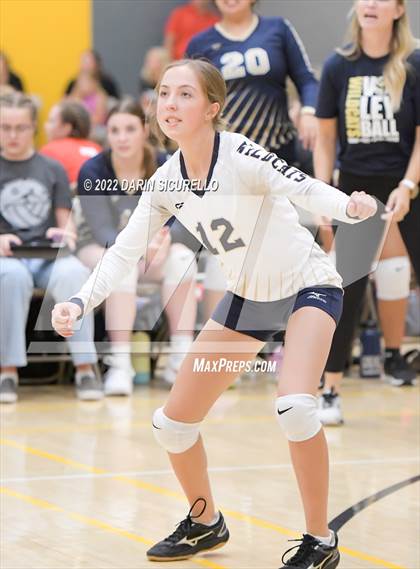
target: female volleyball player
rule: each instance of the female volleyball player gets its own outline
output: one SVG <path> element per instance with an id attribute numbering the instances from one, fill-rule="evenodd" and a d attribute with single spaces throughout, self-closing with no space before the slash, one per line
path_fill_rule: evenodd
<path id="1" fill-rule="evenodd" d="M 228 291 L 201 332 L 182 365 L 165 407 L 157 409 L 153 416 L 153 432 L 166 451 L 192 509 L 175 532 L 148 551 L 149 560 L 164 561 L 186 559 L 197 553 L 223 546 L 229 536 L 222 514 L 215 509 L 207 471 L 206 456 L 200 432 L 200 424 L 221 393 L 234 381 L 239 366 L 253 359 L 273 333 L 284 327 L 287 320 L 285 352 L 275 407 L 276 417 L 290 443 L 290 451 L 304 506 L 307 528 L 296 553 L 284 566 L 302 568 L 322 564 L 324 569 L 333 569 L 339 562 L 337 536 L 327 527 L 328 456 L 325 438 L 317 416 L 315 394 L 341 310 L 342 300 L 341 279 L 327 256 L 314 242 L 311 234 L 300 225 L 293 204 L 351 223 L 374 215 L 377 202 L 363 192 L 355 192 L 349 197 L 324 183 L 312 179 L 240 134 L 220 132 L 220 116 L 226 93 L 225 83 L 219 71 L 209 63 L 197 60 L 184 60 L 168 65 L 158 86 L 157 121 L 163 132 L 178 143 L 180 149 L 156 172 L 127 225 L 79 293 L 68 302 L 55 305 L 52 316 L 53 326 L 64 338 L 72 334 L 74 323 L 106 298 L 123 274 L 129 270 L 145 252 L 148 240 L 171 215 L 175 215 L 220 260 L 228 278 Z M 208 363 L 202 372 L 193 372 L 193 359 L 198 352 Z M 222 352 L 228 365 L 215 374 L 205 370 L 218 365 Z"/>
<path id="2" fill-rule="evenodd" d="M 394 215 L 375 274 L 380 318 L 385 340 L 385 371 L 394 385 L 411 385 L 416 375 L 399 353 L 403 336 L 410 281 L 410 264 L 407 251 L 420 283 L 420 199 L 415 197 L 415 191 L 420 179 L 420 52 L 411 33 L 404 0 L 388 0 L 381 2 L 358 0 L 354 3 L 350 30 L 351 42 L 328 59 L 323 70 L 317 113 L 320 128 L 315 156 L 315 175 L 326 182 L 331 179 L 336 156 L 337 138 L 340 142 L 340 171 L 339 188 L 349 195 L 354 187 L 361 187 L 395 210 Z M 343 421 L 338 394 L 367 280 L 384 228 L 383 222 L 377 216 L 361 228 L 355 244 L 345 227 L 340 227 L 335 240 L 338 270 L 343 278 L 345 289 L 343 315 L 334 337 L 326 369 L 325 391 L 320 400 L 319 416 L 324 424 L 339 424 Z M 351 260 L 353 248 L 359 246 L 363 253 L 358 260 L 361 269 L 356 274 Z"/>

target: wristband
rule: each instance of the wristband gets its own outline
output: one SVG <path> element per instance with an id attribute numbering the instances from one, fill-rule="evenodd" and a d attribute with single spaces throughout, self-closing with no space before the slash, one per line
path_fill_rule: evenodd
<path id="1" fill-rule="evenodd" d="M 84 306 L 83 302 L 80 298 L 76 297 L 73 297 L 67 301 L 75 304 L 81 308 L 81 314 L 77 317 L 77 321 L 78 320 L 82 319 L 84 312 Z"/>
<path id="2" fill-rule="evenodd" d="M 300 114 L 303 115 L 310 115 L 314 116 L 316 111 L 314 107 L 310 106 L 303 106 L 300 111 Z"/>
<path id="3" fill-rule="evenodd" d="M 408 189 L 410 194 L 410 198 L 413 199 L 417 196 L 419 188 L 418 187 L 413 181 L 407 178 L 405 178 L 400 181 L 400 185 L 404 186 Z"/>

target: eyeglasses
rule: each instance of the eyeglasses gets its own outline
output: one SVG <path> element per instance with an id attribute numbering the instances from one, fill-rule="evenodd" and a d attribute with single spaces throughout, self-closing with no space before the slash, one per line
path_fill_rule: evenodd
<path id="1" fill-rule="evenodd" d="M 18 134 L 21 134 L 30 130 L 34 128 L 32 124 L 24 124 L 16 125 L 14 126 L 2 123 L 1 125 L 0 123 L 0 130 L 5 134 L 9 134 L 14 131 Z"/>

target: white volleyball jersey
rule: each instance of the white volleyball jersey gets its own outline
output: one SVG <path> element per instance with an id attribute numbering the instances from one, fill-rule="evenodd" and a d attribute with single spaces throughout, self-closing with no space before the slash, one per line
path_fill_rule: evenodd
<path id="1" fill-rule="evenodd" d="M 274 301 L 291 296 L 303 288 L 318 285 L 341 286 L 341 278 L 329 258 L 316 243 L 312 234 L 299 223 L 296 205 L 316 214 L 352 223 L 358 221 L 345 215 L 349 197 L 340 191 L 301 172 L 240 134 L 224 132 L 216 134 L 211 166 L 209 172 L 206 191 L 198 191 L 195 181 L 189 181 L 182 153 L 178 150 L 150 179 L 127 225 L 107 252 L 77 296 L 83 301 L 87 313 L 107 297 L 115 286 L 132 268 L 145 253 L 153 235 L 173 214 L 206 247 L 219 258 L 221 266 L 227 277 L 228 289 L 239 296 L 256 301 Z"/>

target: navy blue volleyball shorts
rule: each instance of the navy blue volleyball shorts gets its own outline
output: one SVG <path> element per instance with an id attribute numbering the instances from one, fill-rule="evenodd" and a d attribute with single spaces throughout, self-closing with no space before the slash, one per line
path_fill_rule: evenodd
<path id="1" fill-rule="evenodd" d="M 343 304 L 343 290 L 337 287 L 315 286 L 302 289 L 296 294 L 290 297 L 276 301 L 266 302 L 253 301 L 239 296 L 228 290 L 217 306 L 211 318 L 225 327 L 247 335 L 264 342 L 271 341 L 276 333 L 286 328 L 287 322 L 292 313 L 300 308 L 308 306 L 319 308 L 331 316 L 337 325 L 341 316 Z"/>

